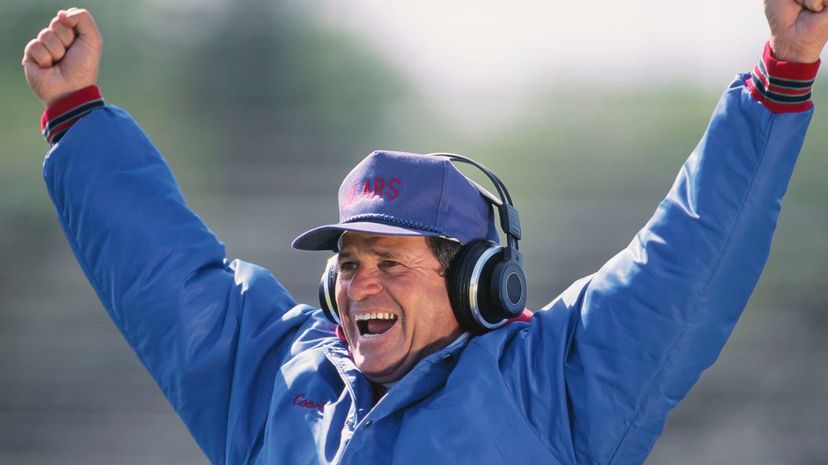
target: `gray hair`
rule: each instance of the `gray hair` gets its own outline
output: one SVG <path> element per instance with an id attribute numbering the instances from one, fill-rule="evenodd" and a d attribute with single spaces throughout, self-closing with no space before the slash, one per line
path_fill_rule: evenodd
<path id="1" fill-rule="evenodd" d="M 438 259 L 441 267 L 441 274 L 445 274 L 454 257 L 455 257 L 462 247 L 462 244 L 454 240 L 441 237 L 430 236 L 426 238 L 427 240 L 427 244 L 436 258 Z"/>

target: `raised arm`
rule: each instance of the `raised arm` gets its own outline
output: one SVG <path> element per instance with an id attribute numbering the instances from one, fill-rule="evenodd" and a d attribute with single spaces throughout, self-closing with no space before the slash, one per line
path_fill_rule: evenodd
<path id="1" fill-rule="evenodd" d="M 815 78 L 819 53 L 828 36 L 828 11 L 822 11 L 822 1 L 809 3 L 805 9 L 793 0 L 767 0 L 766 6 L 772 30 L 771 46 L 780 47 L 781 54 L 768 47 L 753 73 L 740 76 L 725 92 L 699 145 L 682 167 L 670 192 L 629 246 L 607 262 L 597 273 L 580 281 L 535 316 L 531 324 L 515 337 L 501 364 L 537 433 L 545 437 L 562 461 L 589 464 L 637 464 L 643 462 L 663 428 L 670 410 L 683 398 L 702 373 L 716 359 L 755 286 L 766 261 L 784 195 L 811 116 L 810 86 Z M 781 62 L 783 58 L 807 63 Z"/>
<path id="2" fill-rule="evenodd" d="M 308 307 L 298 306 L 268 271 L 239 261 L 227 262 L 223 245 L 187 206 L 167 163 L 129 115 L 115 107 L 103 105 L 95 85 L 102 41 L 91 15 L 84 10 L 61 11 L 27 48 L 23 62 L 27 80 L 47 108 L 44 118 L 45 136 L 54 144 L 44 164 L 44 177 L 62 227 L 80 265 L 108 312 L 213 463 L 224 463 L 227 456 L 238 462 L 253 454 L 264 431 L 273 379 L 280 365 L 317 336 L 327 336 Z"/>

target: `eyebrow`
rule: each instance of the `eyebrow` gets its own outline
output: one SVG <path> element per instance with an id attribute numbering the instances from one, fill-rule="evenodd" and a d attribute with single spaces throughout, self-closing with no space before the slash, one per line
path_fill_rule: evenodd
<path id="1" fill-rule="evenodd" d="M 390 251 L 372 249 L 369 251 L 373 254 L 385 259 L 397 258 L 399 256 Z"/>
<path id="2" fill-rule="evenodd" d="M 383 249 L 369 248 L 368 253 L 376 256 L 383 259 L 395 259 L 400 256 L 391 251 Z M 350 258 L 355 257 L 353 253 L 346 249 L 346 250 L 339 252 L 339 258 Z"/>

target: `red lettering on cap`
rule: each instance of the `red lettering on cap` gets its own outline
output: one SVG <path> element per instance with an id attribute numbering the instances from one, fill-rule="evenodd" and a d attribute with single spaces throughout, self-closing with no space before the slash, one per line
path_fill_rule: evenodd
<path id="1" fill-rule="evenodd" d="M 346 206 L 352 203 L 353 202 L 357 187 L 358 187 L 359 183 L 353 183 L 348 190 L 345 196 L 344 203 Z"/>
<path id="2" fill-rule="evenodd" d="M 383 177 L 375 177 L 373 178 L 365 178 L 354 182 L 346 193 L 343 200 L 343 205 L 347 206 L 359 198 L 372 198 L 379 197 L 388 200 L 395 200 L 400 194 L 399 186 L 403 184 L 399 178 L 394 177 L 389 180 Z"/>
<path id="3" fill-rule="evenodd" d="M 386 194 L 385 198 L 389 200 L 393 200 L 399 196 L 399 190 L 397 186 L 402 184 L 402 181 L 398 178 L 394 177 L 396 178 L 392 178 L 388 184 L 389 190 Z"/>
<path id="4" fill-rule="evenodd" d="M 377 196 L 382 197 L 382 192 L 383 188 L 385 185 L 385 179 L 381 177 L 378 177 L 374 179 L 374 187 L 373 196 Z"/>

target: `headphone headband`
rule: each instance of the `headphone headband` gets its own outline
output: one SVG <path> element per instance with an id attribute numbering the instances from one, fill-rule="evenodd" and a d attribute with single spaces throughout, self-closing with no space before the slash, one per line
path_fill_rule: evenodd
<path id="1" fill-rule="evenodd" d="M 501 228 L 507 237 L 507 248 L 505 253 L 511 255 L 512 250 L 519 250 L 518 242 L 521 238 L 521 229 L 518 211 L 513 205 L 511 197 L 504 183 L 486 166 L 463 155 L 446 152 L 433 152 L 425 155 L 430 156 L 440 156 L 448 158 L 453 161 L 460 162 L 474 166 L 484 173 L 494 184 L 500 198 L 500 202 L 494 201 L 494 196 L 476 182 L 470 179 L 469 180 L 478 190 L 484 198 L 491 202 L 497 210 L 500 221 Z"/>

